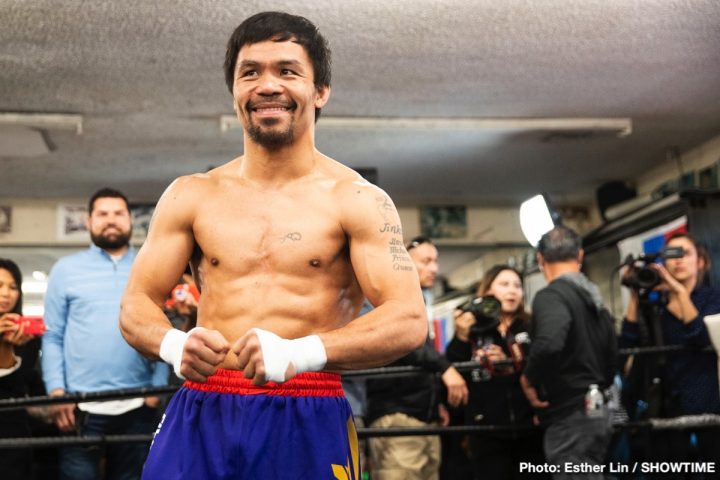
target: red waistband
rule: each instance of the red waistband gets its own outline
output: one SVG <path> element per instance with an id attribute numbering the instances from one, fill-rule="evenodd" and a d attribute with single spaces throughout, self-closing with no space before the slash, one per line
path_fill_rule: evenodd
<path id="1" fill-rule="evenodd" d="M 210 376 L 206 383 L 199 383 L 188 380 L 182 385 L 186 388 L 207 392 L 249 395 L 298 396 L 338 397 L 344 396 L 339 374 L 315 372 L 309 372 L 298 375 L 290 380 L 281 384 L 269 382 L 261 386 L 254 386 L 250 380 L 245 378 L 242 371 L 236 370 L 218 369 L 214 375 Z"/>

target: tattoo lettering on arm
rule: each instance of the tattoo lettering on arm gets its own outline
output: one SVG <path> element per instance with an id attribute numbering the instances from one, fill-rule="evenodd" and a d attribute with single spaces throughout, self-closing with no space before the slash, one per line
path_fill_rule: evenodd
<path id="1" fill-rule="evenodd" d="M 380 233 L 390 232 L 391 233 L 395 234 L 402 235 L 402 229 L 401 225 L 390 225 L 392 224 L 386 222 L 383 226 L 383 227 L 379 229 Z"/>
<path id="2" fill-rule="evenodd" d="M 302 239 L 302 235 L 298 232 L 291 232 L 282 237 L 281 238 L 281 242 L 283 243 L 287 240 L 293 241 L 294 242 L 299 241 Z"/>
<path id="3" fill-rule="evenodd" d="M 389 251 L 392 257 L 393 266 L 393 270 L 398 271 L 413 271 L 412 261 L 402 242 L 396 238 L 392 238 L 389 243 Z"/>

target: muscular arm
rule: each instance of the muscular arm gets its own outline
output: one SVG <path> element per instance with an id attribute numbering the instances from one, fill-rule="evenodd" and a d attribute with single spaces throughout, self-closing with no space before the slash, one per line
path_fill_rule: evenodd
<path id="1" fill-rule="evenodd" d="M 342 212 L 342 226 L 349 240 L 351 262 L 357 279 L 365 295 L 376 308 L 339 329 L 320 334 L 327 356 L 326 370 L 338 370 L 368 368 L 386 364 L 422 346 L 427 335 L 427 323 L 425 310 L 416 269 L 404 246 L 400 221 L 396 209 L 387 195 L 381 190 L 367 183 L 354 182 L 343 186 L 339 193 Z"/>
<path id="2" fill-rule="evenodd" d="M 187 190 L 192 188 L 192 178 L 184 177 L 170 185 L 159 201 L 155 210 L 148 237 L 137 255 L 121 304 L 120 328 L 123 335 L 129 344 L 147 356 L 157 358 L 164 335 L 172 328 L 170 323 L 162 310 L 162 305 L 167 294 L 177 282 L 189 260 L 194 243 L 192 233 L 192 221 L 194 208 Z"/>

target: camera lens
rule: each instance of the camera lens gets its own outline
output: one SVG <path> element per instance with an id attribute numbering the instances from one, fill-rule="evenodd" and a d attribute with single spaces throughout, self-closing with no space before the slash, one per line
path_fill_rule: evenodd
<path id="1" fill-rule="evenodd" d="M 637 283 L 640 288 L 647 289 L 651 289 L 660 283 L 660 278 L 658 273 L 654 269 L 647 267 L 642 267 L 636 271 L 636 277 Z"/>

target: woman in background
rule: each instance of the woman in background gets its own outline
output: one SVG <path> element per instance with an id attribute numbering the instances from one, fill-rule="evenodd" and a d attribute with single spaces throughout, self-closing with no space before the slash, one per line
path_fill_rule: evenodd
<path id="1" fill-rule="evenodd" d="M 25 334 L 22 324 L 17 321 L 22 314 L 22 295 L 21 286 L 22 276 L 16 264 L 10 260 L 0 258 L 0 398 L 15 398 L 37 393 L 36 388 L 40 381 L 36 366 L 40 344 L 39 337 Z M 34 478 L 33 452 L 30 448 L 24 449 L 0 449 L 0 477 L 6 480 L 25 480 Z M 30 437 L 31 433 L 29 415 L 25 409 L 0 411 L 0 438 Z"/>
<path id="2" fill-rule="evenodd" d="M 661 369 L 662 401 L 654 407 L 660 417 L 674 417 L 682 415 L 711 414 L 720 414 L 720 401 L 717 353 L 707 349 L 711 343 L 704 320 L 705 316 L 720 313 L 720 290 L 707 285 L 705 281 L 711 266 L 711 259 L 706 249 L 690 234 L 682 232 L 671 235 L 666 242 L 666 247 L 681 247 L 684 255 L 680 258 L 667 258 L 664 265 L 652 264 L 648 266 L 657 272 L 661 283 L 654 288 L 661 293 L 661 298 L 654 303 L 658 304 L 659 320 L 664 345 L 683 345 L 687 349 L 668 355 Z M 716 427 L 706 429 L 656 432 L 651 443 L 651 460 L 676 461 L 700 460 L 720 465 L 720 431 Z M 621 347 L 636 346 L 643 343 L 638 317 L 641 307 L 638 291 L 633 290 L 622 326 L 621 337 Z M 630 372 L 631 378 L 636 378 L 635 374 L 643 372 Z M 645 318 L 645 323 L 653 324 L 650 318 Z M 643 370 L 636 365 L 632 366 L 637 370 Z M 625 275 L 632 275 L 631 268 Z M 690 441 L 693 434 L 696 441 Z M 645 316 L 654 315 L 646 312 Z"/>
<path id="3" fill-rule="evenodd" d="M 534 414 L 519 384 L 519 380 L 529 340 L 528 332 L 529 316 L 524 309 L 522 279 L 518 271 L 507 265 L 495 265 L 485 273 L 476 292 L 477 296 L 494 295 L 501 304 L 499 323 L 483 330 L 480 322 L 469 312 L 455 311 L 455 336 L 445 349 L 448 359 L 454 362 L 475 359 L 481 363 L 481 367 L 471 371 L 468 380 L 470 394 L 465 416 L 467 425 L 506 425 L 532 427 Z M 520 478 L 519 462 L 529 462 L 536 465 L 545 463 L 542 448 L 542 435 L 540 431 L 530 428 L 525 431 L 479 434 L 470 436 L 470 453 L 474 468 L 475 478 Z M 506 361 L 499 365 L 494 365 L 499 361 Z"/>

